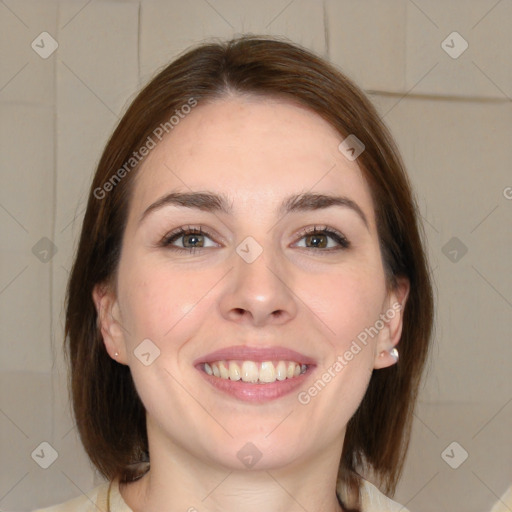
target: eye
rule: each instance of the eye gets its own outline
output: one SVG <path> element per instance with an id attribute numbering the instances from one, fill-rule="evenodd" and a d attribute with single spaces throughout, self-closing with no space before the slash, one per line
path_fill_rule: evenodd
<path id="1" fill-rule="evenodd" d="M 212 236 L 200 226 L 198 227 L 183 226 L 165 235 L 159 244 L 162 247 L 175 251 L 187 251 L 192 253 L 197 249 L 202 249 L 210 247 L 219 247 L 212 239 Z M 315 225 L 314 228 L 306 228 L 299 233 L 300 239 L 305 239 L 305 245 L 301 247 L 308 249 L 326 249 L 319 252 L 328 252 L 344 250 L 350 247 L 350 243 L 344 235 L 338 231 L 326 226 L 319 229 Z M 208 238 L 211 243 L 207 245 Z M 329 246 L 329 238 L 332 242 Z M 179 241 L 181 245 L 175 245 Z"/>
<path id="2" fill-rule="evenodd" d="M 189 227 L 181 227 L 166 235 L 160 243 L 160 246 L 165 247 L 171 250 L 194 252 L 195 249 L 200 249 L 208 247 L 205 240 L 209 238 L 211 241 L 211 236 L 200 226 L 199 228 L 187 226 Z M 175 242 L 181 240 L 181 246 L 174 245 Z M 214 247 L 218 245 L 214 243 L 210 247 Z"/>
<path id="3" fill-rule="evenodd" d="M 300 232 L 301 240 L 305 238 L 305 249 L 313 249 L 317 248 L 322 249 L 328 249 L 321 252 L 329 252 L 333 251 L 344 250 L 350 247 L 350 243 L 344 235 L 338 231 L 326 226 L 319 229 L 315 225 L 314 228 L 306 228 Z M 335 242 L 334 246 L 329 246 L 329 238 Z"/>

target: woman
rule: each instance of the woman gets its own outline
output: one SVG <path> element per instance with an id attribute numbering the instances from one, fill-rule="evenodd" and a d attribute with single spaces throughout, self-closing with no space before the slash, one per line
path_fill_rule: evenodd
<path id="1" fill-rule="evenodd" d="M 85 496 L 45 511 L 278 511 L 377 511 L 406 510 L 390 499 L 400 475 L 409 441 L 412 415 L 431 337 L 433 301 L 418 212 L 411 188 L 392 138 L 364 94 L 334 67 L 299 46 L 278 40 L 245 36 L 225 43 L 203 44 L 185 53 L 158 74 L 134 100 L 106 146 L 92 184 L 78 248 L 67 291 L 66 335 L 74 410 L 81 440 L 92 462 L 107 481 Z"/>

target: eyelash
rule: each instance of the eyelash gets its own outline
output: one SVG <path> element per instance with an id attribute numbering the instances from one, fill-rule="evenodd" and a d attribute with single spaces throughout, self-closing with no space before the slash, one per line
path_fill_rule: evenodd
<path id="1" fill-rule="evenodd" d="M 158 245 L 173 251 L 177 251 L 181 252 L 186 251 L 193 254 L 196 249 L 206 249 L 200 247 L 184 248 L 172 246 L 171 243 L 186 235 L 196 234 L 199 235 L 204 235 L 211 239 L 213 238 L 208 231 L 204 231 L 201 225 L 199 228 L 187 226 L 188 227 L 181 227 L 167 234 Z M 313 229 L 309 228 L 302 229 L 299 235 L 299 240 L 307 236 L 322 234 L 324 234 L 335 240 L 341 247 L 335 248 L 324 249 L 319 252 L 330 252 L 344 250 L 348 249 L 351 244 L 343 234 L 325 225 L 318 230 L 316 224 Z M 304 247 L 308 250 L 317 250 L 313 247 Z"/>

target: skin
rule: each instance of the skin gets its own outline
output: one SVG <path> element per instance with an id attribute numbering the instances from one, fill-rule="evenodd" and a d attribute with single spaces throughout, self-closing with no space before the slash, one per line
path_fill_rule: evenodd
<path id="1" fill-rule="evenodd" d="M 336 477 L 347 423 L 364 397 L 372 371 L 396 363 L 388 351 L 399 342 L 403 316 L 399 311 L 307 405 L 299 403 L 296 392 L 264 404 L 245 403 L 215 390 L 192 364 L 198 357 L 227 346 L 245 344 L 258 347 L 285 346 L 317 359 L 317 368 L 304 386 L 305 390 L 350 347 L 352 341 L 398 301 L 404 306 L 410 284 L 402 279 L 395 291 L 387 290 L 369 188 L 356 162 L 347 160 L 337 148 L 343 138 L 315 112 L 290 102 L 268 98 L 232 96 L 207 104 L 199 104 L 148 156 L 138 174 L 126 228 L 115 290 L 97 284 L 93 292 L 107 352 L 120 363 L 129 366 L 138 392 L 146 409 L 151 469 L 141 480 L 119 487 L 124 500 L 135 512 L 193 510 L 204 512 L 277 510 L 321 512 L 341 510 L 335 496 Z M 140 225 L 138 220 L 148 206 L 170 191 L 207 191 L 228 194 L 233 210 L 231 215 L 170 206 L 151 212 Z M 344 195 L 357 203 L 368 219 L 368 229 L 353 209 L 338 207 L 278 215 L 275 210 L 286 196 L 305 192 Z M 161 239 L 173 229 L 189 225 L 207 230 L 214 236 L 201 238 L 205 247 L 192 253 L 157 246 Z M 347 250 L 327 236 L 328 248 L 315 246 L 300 230 L 326 225 L 342 232 L 351 244 Z M 146 367 L 134 355 L 135 348 L 147 337 L 159 348 L 161 355 Z M 264 252 L 250 264 L 237 254 L 236 248 L 248 236 L 254 237 Z M 237 452 L 249 441 L 263 454 L 250 470 L 237 459 Z M 172 243 L 180 249 L 188 242 L 182 237 Z"/>

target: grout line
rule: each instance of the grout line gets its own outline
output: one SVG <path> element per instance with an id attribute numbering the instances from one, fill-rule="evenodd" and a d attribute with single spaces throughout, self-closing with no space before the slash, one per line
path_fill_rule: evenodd
<path id="1" fill-rule="evenodd" d="M 416 99 L 440 101 L 462 102 L 467 103 L 510 103 L 510 100 L 499 98 L 476 96 L 470 96 L 442 95 L 419 93 L 408 93 L 407 98 L 412 98 Z M 373 89 L 364 89 L 365 93 L 389 97 L 403 97 L 403 92 L 386 91 Z"/>
<path id="2" fill-rule="evenodd" d="M 324 55 L 327 60 L 330 60 L 330 50 L 329 31 L 327 0 L 324 0 L 322 6 L 323 4 L 323 13 L 324 35 Z"/>
<path id="3" fill-rule="evenodd" d="M 53 60 L 53 78 L 54 80 L 53 89 L 53 179 L 52 224 L 51 229 L 51 238 L 55 244 L 57 217 L 57 174 L 57 153 L 58 126 L 57 117 L 58 107 L 57 103 L 58 99 L 57 89 L 58 77 L 58 61 L 55 57 Z M 55 258 L 52 259 L 49 270 L 50 278 L 49 288 L 50 340 L 50 348 L 52 367 L 50 374 L 50 404 L 52 413 L 51 430 L 51 436 L 52 442 L 55 441 L 56 426 L 55 422 L 56 414 L 55 377 L 54 366 L 56 362 L 54 355 L 54 340 L 53 319 L 54 307 L 53 309 L 54 292 L 53 281 L 55 274 Z M 55 31 L 57 40 L 60 40 L 61 29 L 59 24 L 61 16 L 61 2 L 56 2 L 56 15 L 55 19 L 56 25 Z"/>
<path id="4" fill-rule="evenodd" d="M 141 14 L 142 6 L 141 1 L 139 1 L 138 14 L 137 20 L 138 24 L 137 37 L 137 68 L 138 82 L 140 88 L 141 72 L 141 57 L 140 59 L 141 51 Z"/>
<path id="5" fill-rule="evenodd" d="M 402 56 L 403 60 L 402 73 L 402 88 L 407 91 L 407 67 L 408 63 L 407 52 L 407 38 L 408 34 L 407 32 L 409 25 L 408 21 L 409 19 L 409 13 L 410 3 L 405 1 L 404 12 L 404 25 L 402 47 Z"/>

